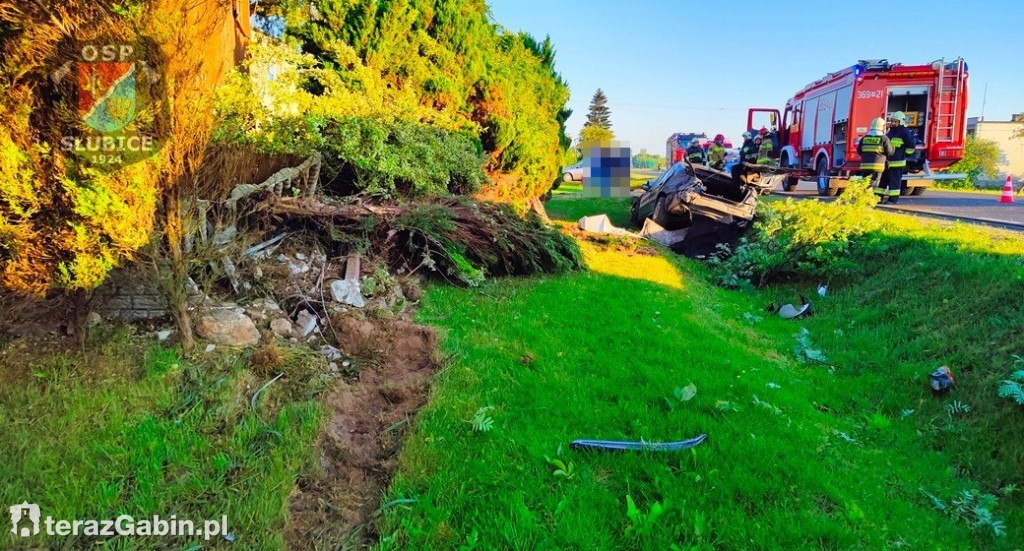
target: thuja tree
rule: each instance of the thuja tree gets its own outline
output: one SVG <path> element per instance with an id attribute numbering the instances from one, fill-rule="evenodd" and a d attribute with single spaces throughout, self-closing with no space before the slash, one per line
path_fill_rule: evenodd
<path id="1" fill-rule="evenodd" d="M 183 186 L 201 162 L 212 120 L 209 83 L 219 70 L 203 52 L 218 29 L 216 18 L 198 17 L 190 0 L 33 0 L 0 0 L 0 115 L 0 285 L 22 294 L 45 295 L 54 291 L 87 291 L 99 285 L 113 268 L 135 257 L 159 229 L 162 239 L 156 240 L 172 262 L 171 291 L 182 291 L 186 277 L 181 251 Z M 184 306 L 175 316 L 188 328 Z M 187 347 L 192 333 L 182 330 Z"/>
<path id="2" fill-rule="evenodd" d="M 326 96 L 350 91 L 381 90 L 397 117 L 407 122 L 437 125 L 452 131 L 471 131 L 483 146 L 490 183 L 482 189 L 483 196 L 513 201 L 536 198 L 546 192 L 558 174 L 560 161 L 569 144 L 563 126 L 570 113 L 565 107 L 570 92 L 554 68 L 554 50 L 550 40 L 539 41 L 526 34 L 508 32 L 490 20 L 486 4 L 480 0 L 355 0 L 348 2 L 313 0 L 295 3 L 287 15 L 288 34 L 297 38 L 306 52 L 315 56 L 324 67 L 340 75 L 339 86 L 318 90 L 315 84 L 309 88 Z"/>

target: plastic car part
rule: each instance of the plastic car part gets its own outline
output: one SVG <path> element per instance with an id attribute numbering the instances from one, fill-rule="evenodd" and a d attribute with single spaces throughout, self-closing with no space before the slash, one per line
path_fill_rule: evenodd
<path id="1" fill-rule="evenodd" d="M 581 440 L 575 440 L 571 442 L 570 447 L 575 450 L 587 450 L 591 449 L 598 450 L 627 451 L 650 451 L 665 452 L 678 451 L 693 448 L 704 442 L 708 438 L 705 433 L 698 436 L 684 441 L 663 443 L 619 441 Z"/>

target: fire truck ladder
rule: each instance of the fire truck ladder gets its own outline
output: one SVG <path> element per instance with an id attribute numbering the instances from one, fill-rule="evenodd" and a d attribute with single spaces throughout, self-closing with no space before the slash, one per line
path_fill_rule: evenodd
<path id="1" fill-rule="evenodd" d="M 937 108 L 936 135 L 936 142 L 954 142 L 955 136 L 957 106 L 963 93 L 965 77 L 964 61 L 961 57 L 946 65 L 943 58 L 939 60 L 939 84 Z"/>

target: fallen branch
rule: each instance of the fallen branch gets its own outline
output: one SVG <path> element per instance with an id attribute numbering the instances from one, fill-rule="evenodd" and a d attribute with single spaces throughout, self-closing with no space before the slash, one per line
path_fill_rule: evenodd
<path id="1" fill-rule="evenodd" d="M 397 216 L 409 209 L 397 206 L 363 204 L 365 203 L 341 204 L 325 203 L 319 200 L 302 198 L 287 198 L 271 195 L 258 207 L 274 214 L 313 217 L 342 218 L 355 219 L 370 216 L 381 216 L 386 217 Z"/>

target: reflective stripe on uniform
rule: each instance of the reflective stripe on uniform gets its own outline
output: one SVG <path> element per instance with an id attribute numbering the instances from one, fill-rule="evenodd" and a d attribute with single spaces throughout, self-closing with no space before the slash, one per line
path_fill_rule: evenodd
<path id="1" fill-rule="evenodd" d="M 888 194 L 890 197 L 895 196 L 899 196 L 900 194 L 900 190 L 898 189 L 894 190 L 890 190 L 889 189 Z"/>
<path id="2" fill-rule="evenodd" d="M 885 188 L 881 187 L 876 187 L 874 190 L 874 194 L 881 196 L 885 194 Z"/>
<path id="3" fill-rule="evenodd" d="M 896 137 L 890 140 L 894 148 L 898 149 L 903 146 L 904 142 L 901 138 Z"/>
<path id="4" fill-rule="evenodd" d="M 905 154 L 908 156 L 913 155 L 916 151 L 916 149 L 914 148 L 909 148 L 905 149 Z"/>
<path id="5" fill-rule="evenodd" d="M 884 163 L 862 163 L 860 166 L 861 169 L 864 170 L 879 172 L 884 171 L 885 167 Z"/>
<path id="6" fill-rule="evenodd" d="M 882 154 L 883 150 L 881 146 L 864 146 L 862 149 L 864 153 Z"/>
<path id="7" fill-rule="evenodd" d="M 888 166 L 891 168 L 901 168 L 906 167 L 906 161 L 907 160 L 904 159 L 900 160 L 890 160 Z"/>

